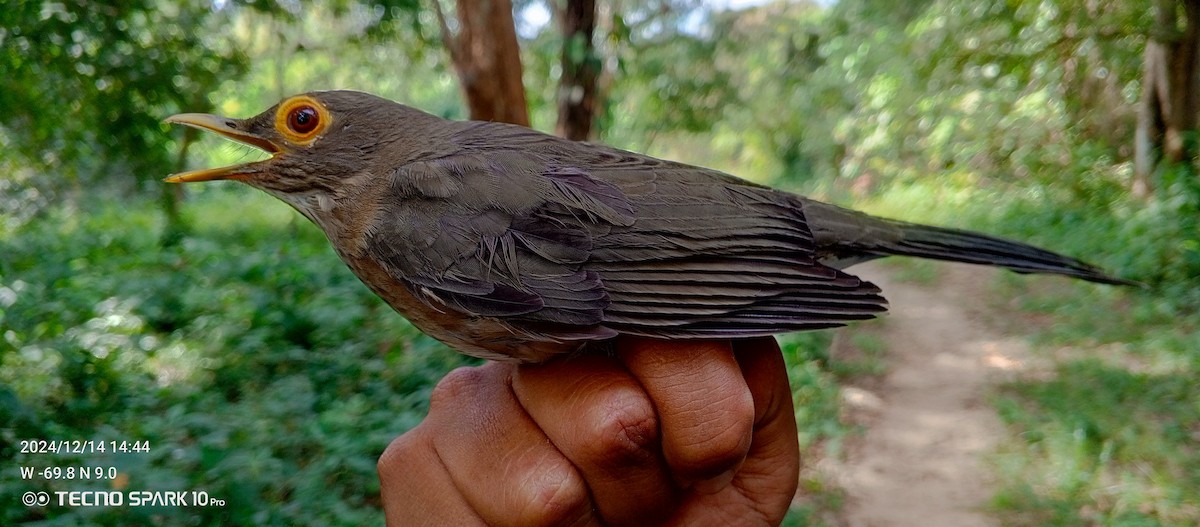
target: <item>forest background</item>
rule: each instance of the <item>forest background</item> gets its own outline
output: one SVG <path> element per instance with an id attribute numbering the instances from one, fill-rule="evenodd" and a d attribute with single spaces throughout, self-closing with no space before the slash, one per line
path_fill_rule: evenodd
<path id="1" fill-rule="evenodd" d="M 166 115 L 192 110 L 248 117 L 291 93 L 335 87 L 370 91 L 449 118 L 525 119 L 534 128 L 709 167 L 885 216 L 993 232 L 1079 256 L 1147 285 L 1143 290 L 1004 276 L 988 286 L 1017 320 L 1036 321 L 1035 346 L 1056 364 L 1051 375 L 1012 383 L 992 400 L 1010 434 L 993 467 L 1000 485 L 990 507 L 1005 525 L 1200 525 L 1200 374 L 1200 185 L 1195 162 L 1200 101 L 1200 2 L 1191 0 L 865 0 L 758 2 L 745 6 L 695 0 L 610 1 L 544 0 L 323 0 L 137 0 L 122 3 L 18 1 L 0 10 L 0 387 L 0 525 L 356 525 L 381 522 L 374 461 L 388 442 L 423 418 L 431 386 L 452 367 L 473 363 L 412 329 L 348 273 L 315 227 L 269 196 L 232 183 L 186 187 L 161 183 L 168 172 L 256 159 L 261 153 L 159 123 Z M 838 382 L 886 368 L 886 356 L 865 366 L 829 356 L 829 332 L 785 338 L 805 460 L 842 455 L 842 442 L 857 431 L 843 420 Z M 226 504 L 208 508 L 59 508 L 22 505 L 24 492 L 85 489 L 202 489 Z M 23 439 L 145 440 L 150 452 L 40 456 L 19 452 Z M 788 522 L 797 525 L 830 524 L 844 497 L 835 486 L 809 473 Z M 116 467 L 91 481 L 23 477 L 16 467 Z M 906 263 L 900 270 L 917 279 L 937 269 Z"/>

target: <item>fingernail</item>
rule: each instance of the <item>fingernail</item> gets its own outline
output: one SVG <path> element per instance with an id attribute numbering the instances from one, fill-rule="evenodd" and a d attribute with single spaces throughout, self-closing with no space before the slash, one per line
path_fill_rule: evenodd
<path id="1" fill-rule="evenodd" d="M 705 480 L 697 481 L 693 486 L 694 490 L 701 494 L 714 494 L 722 490 L 730 485 L 734 478 L 735 474 L 735 470 L 730 470 L 715 477 Z"/>

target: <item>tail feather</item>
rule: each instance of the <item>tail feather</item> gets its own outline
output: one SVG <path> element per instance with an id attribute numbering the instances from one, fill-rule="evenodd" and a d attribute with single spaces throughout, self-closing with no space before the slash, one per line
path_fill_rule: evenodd
<path id="1" fill-rule="evenodd" d="M 900 239 L 887 242 L 875 250 L 883 253 L 987 265 L 1000 266 L 1019 273 L 1043 273 L 1064 275 L 1094 282 L 1118 285 L 1138 285 L 1138 283 L 1109 275 L 1101 269 L 1082 261 L 1023 243 L 968 231 L 915 224 L 890 220 L 882 220 L 902 231 Z"/>
<path id="2" fill-rule="evenodd" d="M 1042 273 L 1062 275 L 1105 284 L 1124 285 L 1142 285 L 1136 282 L 1115 277 L 1088 263 L 1024 243 L 969 231 L 923 225 L 875 217 L 856 211 L 801 198 L 801 205 L 813 233 L 818 255 L 822 263 L 840 269 L 862 262 L 891 255 L 909 256 L 1003 267 L 1019 273 Z"/>

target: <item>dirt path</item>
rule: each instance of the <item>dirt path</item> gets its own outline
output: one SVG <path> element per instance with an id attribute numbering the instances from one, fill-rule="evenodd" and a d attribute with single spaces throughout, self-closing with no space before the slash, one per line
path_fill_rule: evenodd
<path id="1" fill-rule="evenodd" d="M 985 287 L 995 271 L 971 266 L 946 265 L 939 269 L 939 282 L 929 287 L 894 281 L 885 268 L 867 265 L 854 271 L 881 286 L 890 302 L 891 314 L 875 328 L 885 346 L 886 375 L 845 389 L 851 420 L 866 427 L 865 434 L 851 441 L 846 458 L 821 469 L 846 491 L 842 519 L 846 527 L 941 526 L 970 527 L 999 525 L 984 509 L 993 492 L 989 469 L 980 458 L 993 450 L 1002 434 L 1001 424 L 987 398 L 996 383 L 1015 374 L 1028 360 L 1028 347 L 1020 338 L 1006 337 L 986 324 Z M 840 338 L 837 345 L 845 347 L 848 339 Z"/>

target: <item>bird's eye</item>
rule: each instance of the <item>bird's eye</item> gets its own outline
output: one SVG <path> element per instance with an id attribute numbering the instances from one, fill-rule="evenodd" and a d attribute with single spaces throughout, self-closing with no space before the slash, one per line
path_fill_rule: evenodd
<path id="1" fill-rule="evenodd" d="M 275 129 L 288 141 L 296 145 L 303 146 L 309 145 L 321 137 L 334 120 L 332 115 L 320 101 L 308 95 L 300 95 L 282 101 L 276 110 L 275 119 Z"/>
<path id="2" fill-rule="evenodd" d="M 308 134 L 318 127 L 320 120 L 320 115 L 318 111 L 311 106 L 306 105 L 290 109 L 287 119 L 288 128 L 294 132 L 300 134 Z"/>

